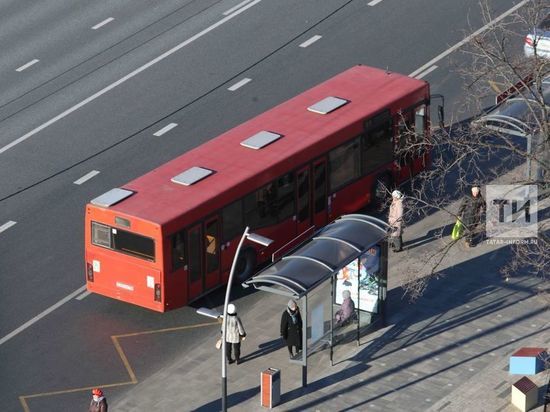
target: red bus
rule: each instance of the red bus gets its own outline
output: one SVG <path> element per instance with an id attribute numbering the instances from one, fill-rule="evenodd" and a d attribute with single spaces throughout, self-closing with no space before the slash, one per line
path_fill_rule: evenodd
<path id="1" fill-rule="evenodd" d="M 266 261 L 273 252 L 311 227 L 321 227 L 341 215 L 354 212 L 376 200 L 377 194 L 389 197 L 383 189 L 394 187 L 425 169 L 429 163 L 428 126 L 430 96 L 428 83 L 403 75 L 365 66 L 356 66 L 257 116 L 119 188 L 113 189 L 87 203 L 85 217 L 85 255 L 87 290 L 161 312 L 183 306 L 227 281 L 238 242 L 246 226 L 256 233 L 275 240 L 268 248 L 250 244 L 242 250 L 238 260 L 236 275 L 242 280 L 251 274 L 256 265 Z M 403 153 L 400 148 L 410 138 L 416 141 L 416 150 Z"/>

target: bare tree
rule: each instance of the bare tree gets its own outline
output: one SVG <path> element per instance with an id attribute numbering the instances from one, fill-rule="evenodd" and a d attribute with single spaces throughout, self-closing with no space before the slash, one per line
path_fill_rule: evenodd
<path id="1" fill-rule="evenodd" d="M 438 247 L 421 256 L 419 268 L 411 272 L 406 283 L 406 293 L 414 300 L 422 293 L 430 277 L 441 275 L 441 267 L 453 249 L 461 245 L 461 241 L 452 241 L 448 235 L 449 227 L 458 217 L 457 194 L 466 193 L 473 184 L 485 185 L 491 183 L 525 185 L 538 184 L 539 195 L 549 188 L 550 108 L 550 59 L 539 56 L 535 41 L 533 58 L 526 58 L 519 47 L 527 34 L 550 13 L 547 0 L 534 0 L 475 37 L 461 50 L 463 64 L 454 63 L 454 71 L 464 79 L 466 99 L 456 112 L 467 119 L 450 119 L 445 128 L 433 129 L 431 142 L 432 167 L 415 178 L 407 195 L 408 221 L 439 212 L 445 224 L 434 231 Z M 528 272 L 548 282 L 550 270 L 550 225 L 543 219 L 539 219 L 538 238 L 521 243 L 513 243 L 511 258 L 502 268 L 502 275 L 507 279 L 521 269 L 522 274 Z M 426 143 L 416 136 L 412 127 L 400 132 L 400 156 L 415 155 Z M 521 107 L 521 122 L 510 124 L 497 121 L 501 115 L 516 111 Z M 481 0 L 480 9 L 486 25 L 494 18 L 488 0 Z M 500 103 L 496 108 L 496 116 L 482 118 L 494 100 L 496 94 L 500 94 Z M 482 234 L 484 225 L 469 228 Z M 511 102 L 517 105 L 510 110 Z"/>

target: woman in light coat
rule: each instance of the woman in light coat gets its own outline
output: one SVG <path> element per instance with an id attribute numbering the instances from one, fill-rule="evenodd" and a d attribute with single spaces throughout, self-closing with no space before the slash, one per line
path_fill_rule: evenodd
<path id="1" fill-rule="evenodd" d="M 229 304 L 227 308 L 227 331 L 225 336 L 226 344 L 226 355 L 227 359 L 230 364 L 234 362 L 238 365 L 240 362 L 240 358 L 241 350 L 240 352 L 241 340 L 245 340 L 246 332 L 240 319 L 237 315 L 235 304 Z M 232 348 L 235 355 L 235 360 L 232 359 Z M 222 322 L 222 335 L 223 333 L 223 328 L 226 322 Z"/>
<path id="2" fill-rule="evenodd" d="M 390 206 L 388 219 L 388 223 L 390 227 L 390 243 L 394 252 L 398 252 L 402 250 L 403 217 L 404 210 L 403 201 L 403 194 L 397 190 L 392 191 L 392 202 Z"/>

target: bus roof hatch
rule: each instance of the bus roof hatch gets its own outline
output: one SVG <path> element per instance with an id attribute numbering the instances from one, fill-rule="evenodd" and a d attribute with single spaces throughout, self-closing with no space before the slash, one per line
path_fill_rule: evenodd
<path id="1" fill-rule="evenodd" d="M 341 107 L 350 102 L 351 101 L 342 98 L 329 96 L 311 106 L 308 107 L 308 111 L 325 115 Z"/>
<path id="2" fill-rule="evenodd" d="M 90 201 L 93 204 L 102 207 L 109 207 L 133 195 L 134 192 L 126 189 L 114 188 Z"/>
<path id="3" fill-rule="evenodd" d="M 201 180 L 215 172 L 212 170 L 200 167 L 193 167 L 172 178 L 171 181 L 178 184 L 189 186 Z"/>
<path id="4" fill-rule="evenodd" d="M 248 138 L 240 143 L 242 146 L 257 150 L 262 148 L 268 145 L 281 138 L 283 135 L 277 133 L 266 131 L 261 131 Z"/>

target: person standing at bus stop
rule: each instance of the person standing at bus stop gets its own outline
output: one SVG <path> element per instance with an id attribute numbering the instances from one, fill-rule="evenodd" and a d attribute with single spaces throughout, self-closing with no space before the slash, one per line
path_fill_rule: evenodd
<path id="1" fill-rule="evenodd" d="M 92 399 L 89 408 L 89 412 L 108 412 L 108 405 L 106 399 L 102 390 L 98 388 L 94 388 L 92 391 Z"/>
<path id="2" fill-rule="evenodd" d="M 400 252 L 402 249 L 403 217 L 404 212 L 403 199 L 403 194 L 398 190 L 394 190 L 392 193 L 392 201 L 390 206 L 388 220 L 388 224 L 390 227 L 389 242 L 394 252 Z"/>
<path id="3" fill-rule="evenodd" d="M 287 305 L 287 307 L 282 314 L 281 318 L 280 333 L 288 348 L 289 354 L 291 358 L 299 353 L 302 348 L 302 320 L 298 306 L 294 300 L 290 300 Z"/>
<path id="4" fill-rule="evenodd" d="M 227 321 L 227 330 L 225 335 L 226 345 L 226 356 L 229 363 L 231 364 L 235 362 L 238 366 L 240 362 L 241 348 L 241 341 L 245 339 L 246 333 L 241 320 L 237 315 L 236 306 L 233 304 L 228 304 L 227 309 L 228 318 Z M 232 349 L 235 356 L 235 360 L 232 359 Z M 226 322 L 222 322 L 222 334 L 225 323 Z"/>

